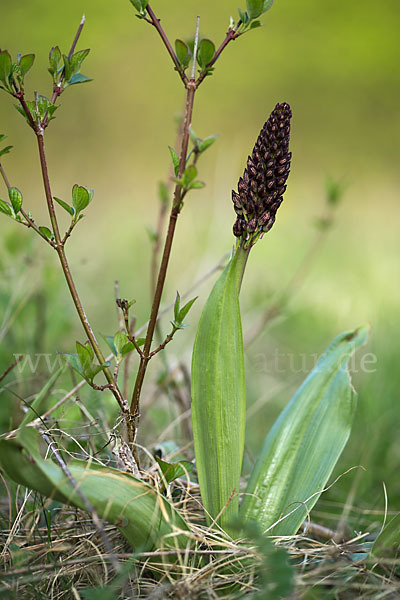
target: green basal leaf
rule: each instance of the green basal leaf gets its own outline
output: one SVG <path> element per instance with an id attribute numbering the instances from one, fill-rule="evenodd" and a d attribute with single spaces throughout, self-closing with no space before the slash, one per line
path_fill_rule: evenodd
<path id="1" fill-rule="evenodd" d="M 201 69 L 204 70 L 214 57 L 215 53 L 215 45 L 211 40 L 207 39 L 202 39 L 199 44 L 197 55 L 197 61 Z"/>
<path id="2" fill-rule="evenodd" d="M 17 215 L 21 208 L 22 207 L 23 199 L 21 192 L 16 188 L 15 187 L 11 187 L 8 191 L 9 199 L 10 201 L 15 215 Z"/>
<path id="3" fill-rule="evenodd" d="M 88 206 L 91 198 L 89 192 L 85 187 L 75 184 L 72 189 L 72 201 L 76 214 L 80 213 L 83 210 Z"/>
<path id="4" fill-rule="evenodd" d="M 72 459 L 68 464 L 68 469 L 75 481 L 70 481 L 59 467 L 51 458 L 43 459 L 39 452 L 39 433 L 32 427 L 22 427 L 14 439 L 0 439 L 0 465 L 10 479 L 55 500 L 74 506 L 86 511 L 87 507 L 76 490 L 76 482 L 82 493 L 95 509 L 101 518 L 117 526 L 122 534 L 133 547 L 140 550 L 186 548 L 190 543 L 188 525 L 172 505 L 152 487 L 130 474 L 85 460 Z"/>
<path id="5" fill-rule="evenodd" d="M 0 52 L 0 80 L 8 90 L 10 88 L 9 79 L 12 72 L 12 61 L 9 52 L 5 50 Z"/>
<path id="6" fill-rule="evenodd" d="M 351 332 L 340 335 L 332 343 L 277 420 L 268 434 L 249 481 L 241 508 L 242 518 L 246 521 L 256 521 L 272 535 L 295 535 L 308 513 L 318 500 L 349 437 L 356 406 L 355 395 L 348 372 L 348 362 L 355 350 L 366 343 L 369 327 L 363 327 Z"/>
<path id="7" fill-rule="evenodd" d="M 255 19 L 261 15 L 263 11 L 264 4 L 264 0 L 246 0 L 247 12 L 249 19 L 251 20 Z"/>
<path id="8" fill-rule="evenodd" d="M 11 208 L 6 202 L 1 199 L 0 200 L 0 211 L 10 217 L 13 217 L 13 213 Z"/>
<path id="9" fill-rule="evenodd" d="M 51 230 L 48 227 L 44 226 L 39 226 L 39 230 L 46 238 L 51 239 L 53 238 L 53 234 Z"/>
<path id="10" fill-rule="evenodd" d="M 186 43 L 179 39 L 175 39 L 175 49 L 176 55 L 182 67 L 185 69 L 187 68 L 190 62 L 191 56 L 189 49 Z"/>
<path id="11" fill-rule="evenodd" d="M 261 27 L 262 25 L 260 21 L 256 20 L 250 23 L 249 30 L 255 29 Z"/>
<path id="12" fill-rule="evenodd" d="M 56 197 L 53 197 L 54 200 L 66 211 L 72 216 L 74 216 L 75 213 L 74 208 L 62 200 Z"/>
<path id="13" fill-rule="evenodd" d="M 192 361 L 192 420 L 196 463 L 203 504 L 205 508 L 208 522 L 215 518 L 222 512 L 218 522 L 224 529 L 228 529 L 232 520 L 237 517 L 241 469 L 244 446 L 245 416 L 246 402 L 243 342 L 238 293 L 238 275 L 243 269 L 242 254 L 236 252 L 214 286 L 202 312 L 195 339 Z"/>
<path id="14" fill-rule="evenodd" d="M 179 164 L 180 162 L 179 157 L 175 151 L 171 146 L 169 146 L 169 150 L 172 161 L 174 172 L 175 176 L 177 177 L 179 172 Z"/>

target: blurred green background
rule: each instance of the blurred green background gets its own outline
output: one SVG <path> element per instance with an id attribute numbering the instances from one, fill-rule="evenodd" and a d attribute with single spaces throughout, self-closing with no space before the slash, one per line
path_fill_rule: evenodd
<path id="1" fill-rule="evenodd" d="M 399 184 L 400 85 L 399 54 L 400 9 L 398 0 L 350 2 L 343 0 L 278 0 L 263 18 L 264 26 L 231 43 L 218 63 L 214 75 L 206 80 L 196 96 L 193 127 L 200 138 L 217 132 L 221 137 L 200 162 L 200 177 L 208 187 L 190 194 L 179 221 L 164 300 L 167 305 L 178 290 L 183 293 L 233 245 L 231 195 L 261 127 L 278 100 L 289 102 L 293 110 L 292 141 L 293 160 L 288 189 L 274 229 L 252 251 L 242 295 L 244 330 L 250 330 L 297 271 L 318 235 L 314 221 L 325 214 L 325 180 L 327 175 L 347 183 L 345 196 L 335 215 L 335 224 L 281 313 L 247 350 L 249 401 L 248 461 L 256 451 L 273 420 L 304 376 L 303 362 L 309 370 L 313 354 L 319 354 L 339 332 L 369 321 L 373 327 L 367 352 L 377 356 L 369 374 L 357 367 L 353 377 L 359 394 L 359 406 L 352 436 L 335 474 L 360 464 L 367 470 L 353 470 L 342 478 L 318 505 L 323 522 L 346 502 L 354 503 L 353 524 L 362 526 L 365 509 L 378 528 L 385 503 L 382 482 L 387 486 L 390 510 L 400 510 L 399 363 Z M 68 252 L 76 281 L 95 331 L 111 334 L 117 329 L 114 301 L 114 281 L 119 279 L 122 297 L 135 298 L 138 325 L 148 319 L 150 244 L 147 228 L 154 228 L 158 210 L 157 185 L 169 172 L 168 146 L 175 143 L 176 117 L 183 107 L 183 87 L 152 27 L 138 20 L 128 0 L 119 3 L 94 0 L 73 0 L 57 5 L 49 0 L 1 1 L 0 44 L 13 54 L 35 52 L 38 58 L 28 78 L 27 91 L 51 95 L 47 63 L 48 50 L 57 43 L 66 53 L 83 12 L 87 20 L 78 48 L 92 48 L 83 71 L 95 81 L 67 90 L 46 137 L 53 194 L 69 202 L 73 183 L 95 188 L 94 201 L 69 243 Z M 83 337 L 57 266 L 56 256 L 4 216 L 0 221 L 1 245 L 1 372 L 14 353 L 72 351 L 74 341 Z M 15 149 L 2 160 L 10 181 L 23 192 L 26 205 L 39 223 L 48 225 L 34 138 L 4 92 L 0 96 L 0 129 Z M 196 15 L 201 14 L 201 34 L 220 44 L 238 5 L 230 0 L 172 1 L 152 3 L 171 39 L 193 37 Z M 169 362 L 190 361 L 195 325 L 215 276 L 197 290 L 200 296 L 187 328 L 168 349 Z M 161 400 L 143 418 L 144 441 L 152 444 L 167 421 Z M 3 427 L 8 423 L 12 395 L 3 390 Z M 277 351 L 285 357 L 278 373 L 272 363 Z M 24 394 L 33 394 L 39 387 L 34 377 Z M 149 378 L 146 393 L 151 396 L 154 386 Z M 162 364 L 152 366 L 154 379 Z"/>

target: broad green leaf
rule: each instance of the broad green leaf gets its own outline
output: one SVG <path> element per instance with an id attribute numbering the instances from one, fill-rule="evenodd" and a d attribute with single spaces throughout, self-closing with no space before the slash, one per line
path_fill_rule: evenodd
<path id="1" fill-rule="evenodd" d="M 187 68 L 190 62 L 191 55 L 188 47 L 186 43 L 179 39 L 175 39 L 175 49 L 176 55 L 182 67 L 185 69 Z"/>
<path id="2" fill-rule="evenodd" d="M 207 39 L 202 39 L 199 45 L 197 55 L 197 61 L 201 69 L 204 70 L 214 57 L 215 53 L 215 45 L 211 40 Z"/>
<path id="3" fill-rule="evenodd" d="M 12 63 L 10 54 L 6 50 L 0 52 L 0 81 L 9 89 L 9 76 L 11 75 L 12 67 Z"/>
<path id="4" fill-rule="evenodd" d="M 175 176 L 178 176 L 179 170 L 179 164 L 180 162 L 179 157 L 175 151 L 170 145 L 169 147 L 169 151 L 171 156 L 174 172 Z"/>
<path id="5" fill-rule="evenodd" d="M 54 200 L 65 210 L 72 216 L 74 216 L 75 213 L 74 208 L 62 200 L 56 197 L 53 197 Z"/>
<path id="6" fill-rule="evenodd" d="M 264 5 L 264 0 L 246 0 L 247 12 L 248 15 L 250 20 L 256 19 L 258 17 L 262 14 Z"/>
<path id="7" fill-rule="evenodd" d="M 294 535 L 321 494 L 348 439 L 356 406 L 355 396 L 347 368 L 348 362 L 355 350 L 366 343 L 369 327 L 363 327 L 354 331 L 342 334 L 333 341 L 275 423 L 265 439 L 262 450 L 251 475 L 241 509 L 242 518 L 247 521 L 256 521 L 273 535 Z M 274 527 L 274 523 L 289 513 L 291 514 Z"/>
<path id="8" fill-rule="evenodd" d="M 378 536 L 375 541 L 372 547 L 372 552 L 376 555 L 386 551 L 395 549 L 400 549 L 400 512 L 387 523 L 383 530 Z"/>
<path id="9" fill-rule="evenodd" d="M 20 210 L 22 206 L 23 198 L 21 193 L 17 188 L 13 187 L 11 187 L 8 191 L 10 201 L 15 214 L 16 215 Z"/>
<path id="10" fill-rule="evenodd" d="M 150 550 L 162 547 L 186 547 L 188 540 L 187 536 L 189 529 L 185 521 L 168 501 L 149 485 L 129 474 L 88 461 L 73 459 L 68 463 L 68 469 L 82 492 L 103 519 L 117 526 L 131 545 L 141 550 Z M 86 510 L 84 503 L 73 485 L 67 478 L 59 466 L 50 459 L 43 459 L 39 452 L 39 435 L 33 427 L 23 427 L 13 439 L 0 439 L 0 465 L 12 480 L 55 500 Z"/>
<path id="11" fill-rule="evenodd" d="M 13 215 L 11 207 L 4 201 L 0 199 L 0 211 L 10 217 L 14 216 Z"/>
<path id="12" fill-rule="evenodd" d="M 26 74 L 31 68 L 33 64 L 35 59 L 35 55 L 33 54 L 28 54 L 23 56 L 22 57 L 19 64 L 19 65 L 21 73 L 21 77 L 24 78 Z"/>
<path id="13" fill-rule="evenodd" d="M 74 184 L 72 191 L 72 202 L 75 209 L 76 215 L 87 207 L 90 201 L 90 196 L 88 191 L 85 187 Z"/>
<path id="14" fill-rule="evenodd" d="M 245 418 L 245 380 L 242 332 L 238 293 L 238 278 L 242 268 L 241 257 L 237 251 L 214 286 L 203 310 L 197 330 L 192 359 L 192 420 L 196 463 L 203 504 L 208 514 L 207 520 L 214 519 L 223 511 L 218 521 L 223 528 L 229 529 L 229 523 L 237 516 L 241 469 L 244 446 Z"/>

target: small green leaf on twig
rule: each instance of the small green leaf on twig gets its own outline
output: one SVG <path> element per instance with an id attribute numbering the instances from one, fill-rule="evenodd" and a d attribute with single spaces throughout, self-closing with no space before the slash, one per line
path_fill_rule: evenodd
<path id="1" fill-rule="evenodd" d="M 13 187 L 11 187 L 8 191 L 10 201 L 15 215 L 19 212 L 22 206 L 23 198 L 21 193 L 17 188 Z"/>
<path id="2" fill-rule="evenodd" d="M 341 181 L 335 180 L 331 177 L 329 175 L 326 179 L 326 191 L 327 203 L 332 207 L 336 207 L 341 201 L 343 196 L 346 189 L 346 184 Z"/>
<path id="3" fill-rule="evenodd" d="M 268 11 L 272 7 L 273 3 L 274 0 L 264 0 L 264 3 L 262 13 L 264 13 Z"/>
<path id="4" fill-rule="evenodd" d="M 177 58 L 183 69 L 185 69 L 189 66 L 191 55 L 189 48 L 186 43 L 179 39 L 175 39 L 175 50 Z"/>
<path id="5" fill-rule="evenodd" d="M 62 200 L 56 197 L 53 197 L 54 200 L 65 210 L 72 216 L 74 216 L 75 213 L 74 208 Z"/>
<path id="6" fill-rule="evenodd" d="M 197 143 L 198 151 L 201 153 L 207 150 L 210 146 L 214 144 L 218 137 L 218 135 L 214 134 L 202 140 L 198 140 L 198 145 Z"/>
<path id="7" fill-rule="evenodd" d="M 91 194 L 86 187 L 75 184 L 72 190 L 72 200 L 73 206 L 77 215 L 88 206 L 93 196 L 93 191 Z"/>
<path id="8" fill-rule="evenodd" d="M 23 79 L 27 73 L 31 68 L 34 62 L 35 58 L 35 54 L 28 54 L 21 57 L 19 63 L 20 74 L 22 78 Z"/>
<path id="9" fill-rule="evenodd" d="M 12 72 L 12 61 L 9 52 L 5 50 L 0 52 L 0 80 L 4 85 L 7 91 L 10 91 L 10 84 L 9 79 Z"/>
<path id="10" fill-rule="evenodd" d="M 247 13 L 249 17 L 250 20 L 256 19 L 258 17 L 262 14 L 264 5 L 264 0 L 246 0 L 247 9 Z"/>
<path id="11" fill-rule="evenodd" d="M 170 146 L 169 147 L 169 151 L 171 156 L 174 172 L 174 173 L 177 178 L 179 171 L 179 167 L 180 161 L 179 157 L 174 149 Z"/>
<path id="12" fill-rule="evenodd" d="M 211 40 L 207 39 L 202 39 L 199 45 L 197 56 L 197 61 L 201 69 L 201 70 L 205 70 L 207 66 L 212 60 L 215 54 L 215 45 Z"/>
<path id="13" fill-rule="evenodd" d="M 93 79 L 86 76 L 80 73 L 75 73 L 65 85 L 65 87 L 76 84 L 88 82 L 92 81 Z"/>
<path id="14" fill-rule="evenodd" d="M 12 217 L 13 216 L 11 207 L 4 201 L 0 199 L 0 211 L 8 216 Z"/>
<path id="15" fill-rule="evenodd" d="M 164 182 L 160 182 L 158 190 L 159 198 L 160 201 L 163 206 L 167 206 L 169 202 L 169 191 L 167 186 Z"/>
<path id="16" fill-rule="evenodd" d="M 50 240 L 53 238 L 53 234 L 49 228 L 45 226 L 39 226 L 39 230 L 46 238 Z"/>
<path id="17" fill-rule="evenodd" d="M 60 64 L 62 55 L 60 50 L 58 46 L 51 48 L 49 55 L 49 65 L 48 72 L 52 75 L 54 83 L 58 83 L 57 76 L 61 73 Z"/>
<path id="18" fill-rule="evenodd" d="M 131 3 L 138 12 L 138 17 L 142 18 L 144 17 L 146 13 L 146 9 L 148 2 L 148 0 L 130 0 Z"/>
<path id="19" fill-rule="evenodd" d="M 183 322 L 189 311 L 194 303 L 198 297 L 194 298 L 188 302 L 181 308 L 180 305 L 180 296 L 178 291 L 176 297 L 174 308 L 174 319 L 173 326 L 178 329 L 183 327 Z"/>

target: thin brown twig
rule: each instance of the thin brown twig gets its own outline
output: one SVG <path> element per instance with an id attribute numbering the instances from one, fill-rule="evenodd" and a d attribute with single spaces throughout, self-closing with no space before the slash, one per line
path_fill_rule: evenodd
<path id="1" fill-rule="evenodd" d="M 139 399 L 149 359 L 150 350 L 157 319 L 159 309 L 172 247 L 177 219 L 181 210 L 182 186 L 178 183 L 175 188 L 174 198 L 170 215 L 169 225 L 164 247 L 152 308 L 150 319 L 143 351 L 144 355 L 141 359 L 135 384 L 131 405 L 131 413 L 136 420 L 139 415 Z M 196 87 L 194 81 L 190 80 L 187 84 L 187 88 L 186 105 L 178 175 L 178 179 L 181 178 L 185 169 L 187 153 Z"/>
<path id="2" fill-rule="evenodd" d="M 188 81 L 188 79 L 173 49 L 171 44 L 160 23 L 160 19 L 158 19 L 151 8 L 149 4 L 147 4 L 146 10 L 150 18 L 151 24 L 155 27 L 169 54 L 182 81 L 186 88 Z"/>

